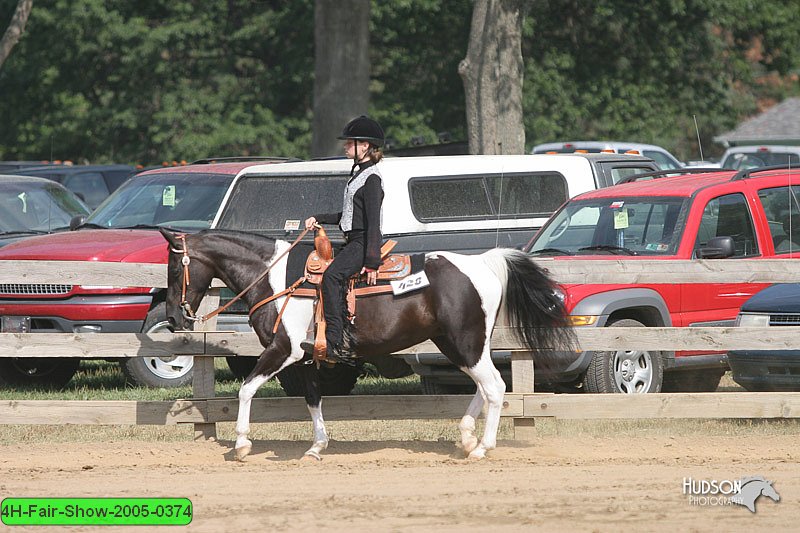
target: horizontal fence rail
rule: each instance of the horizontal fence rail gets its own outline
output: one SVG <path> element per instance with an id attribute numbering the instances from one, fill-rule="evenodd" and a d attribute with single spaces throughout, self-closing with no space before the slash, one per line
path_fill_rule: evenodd
<path id="1" fill-rule="evenodd" d="M 87 334 L 43 333 L 0 333 L 0 357 L 79 357 L 83 358 L 146 357 L 169 357 L 173 355 L 212 356 L 258 356 L 264 350 L 254 333 L 213 331 L 199 332 L 139 334 L 127 333 Z M 660 351 L 695 350 L 727 351 L 736 349 L 759 350 L 800 350 L 800 325 L 768 328 L 707 327 L 689 328 L 652 327 L 576 328 L 578 349 L 596 351 L 617 350 L 621 348 Z M 492 348 L 498 350 L 523 351 L 527 348 L 517 340 L 512 328 L 495 328 L 492 339 Z M 406 354 L 439 352 L 437 348 L 430 340 L 396 353 Z"/>
<path id="2" fill-rule="evenodd" d="M 689 419 L 708 418 L 731 419 L 800 419 L 800 393 L 726 393 L 669 393 L 649 395 L 506 393 L 501 416 L 516 419 L 530 419 L 540 417 L 566 419 Z M 0 424 L 156 425 L 197 424 L 211 424 L 236 421 L 239 401 L 235 398 L 209 398 L 202 399 L 167 401 L 100 401 L 0 400 Z M 460 419 L 472 398 L 468 396 L 438 396 L 398 395 L 394 396 L 353 396 L 324 398 L 325 421 L 372 420 Z M 256 398 L 252 400 L 251 423 L 292 422 L 308 422 L 309 414 L 303 398 Z"/>
<path id="3" fill-rule="evenodd" d="M 555 280 L 564 284 L 643 283 L 783 283 L 800 282 L 799 259 L 737 259 L 664 261 L 626 258 L 625 260 L 602 260 L 578 261 L 547 259 L 535 259 L 536 263 L 546 269 Z M 0 283 L 46 283 L 103 285 L 129 287 L 144 287 L 165 288 L 167 284 L 166 265 L 142 263 L 48 261 L 0 261 Z"/>

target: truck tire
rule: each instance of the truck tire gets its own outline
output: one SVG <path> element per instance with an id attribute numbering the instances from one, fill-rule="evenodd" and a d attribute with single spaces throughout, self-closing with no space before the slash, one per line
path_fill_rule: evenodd
<path id="1" fill-rule="evenodd" d="M 619 351 L 595 352 L 584 377 L 584 387 L 588 393 L 625 393 L 629 394 L 650 393 L 656 393 L 661 390 L 663 375 L 663 365 L 661 353 L 638 350 L 617 350 Z M 646 327 L 641 322 L 631 319 L 621 319 L 609 323 L 606 327 Z"/>
<path id="2" fill-rule="evenodd" d="M 138 357 L 126 358 L 121 361 L 122 371 L 128 380 L 137 385 L 158 388 L 173 388 L 192 384 L 193 356 L 175 356 L 170 358 L 148 357 Z M 149 311 L 142 329 L 142 333 L 155 333 L 173 330 L 166 319 L 166 304 L 161 302 Z"/>
<path id="3" fill-rule="evenodd" d="M 238 379 L 245 379 L 255 367 L 259 357 L 252 357 L 238 356 L 236 357 L 226 357 L 226 362 L 234 377 Z"/>
<path id="4" fill-rule="evenodd" d="M 465 394 L 475 394 L 476 390 L 476 384 L 454 384 L 442 383 L 438 380 L 425 376 L 421 376 L 420 378 L 423 394 L 430 395 L 442 395 Z"/>
<path id="5" fill-rule="evenodd" d="M 64 388 L 78 370 L 80 363 L 80 358 L 0 358 L 0 386 L 5 387 L 60 389 Z"/>
<path id="6" fill-rule="evenodd" d="M 722 377 L 725 373 L 725 370 L 717 369 L 699 369 L 699 370 L 668 372 L 664 374 L 662 388 L 662 392 L 715 392 L 719 386 Z"/>
<path id="7" fill-rule="evenodd" d="M 322 397 L 331 396 L 345 396 L 351 393 L 358 378 L 362 373 L 361 364 L 354 367 L 341 364 L 335 364 L 331 366 L 322 365 L 319 369 L 319 376 L 321 393 Z M 306 393 L 302 373 L 303 369 L 295 364 L 284 368 L 277 376 L 282 387 L 287 396 L 304 397 Z"/>

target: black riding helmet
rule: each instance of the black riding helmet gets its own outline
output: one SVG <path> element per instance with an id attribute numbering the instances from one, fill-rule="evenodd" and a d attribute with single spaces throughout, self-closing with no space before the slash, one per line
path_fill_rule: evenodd
<path id="1" fill-rule="evenodd" d="M 365 115 L 361 115 L 347 123 L 338 139 L 342 140 L 351 139 L 361 141 L 366 141 L 375 147 L 379 147 L 383 146 L 385 139 L 384 131 L 378 122 Z"/>

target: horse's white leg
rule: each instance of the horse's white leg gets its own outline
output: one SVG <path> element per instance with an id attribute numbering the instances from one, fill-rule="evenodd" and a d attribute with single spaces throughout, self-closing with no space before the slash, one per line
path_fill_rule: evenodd
<path id="1" fill-rule="evenodd" d="M 477 364 L 473 367 L 465 370 L 473 379 L 476 383 L 478 388 L 476 395 L 482 394 L 487 404 L 486 421 L 483 436 L 478 446 L 468 452 L 469 459 L 480 459 L 484 457 L 487 451 L 495 448 L 503 400 L 506 386 L 499 372 L 492 363 L 487 349 Z M 470 408 L 475 403 L 474 398 Z"/>
<path id="2" fill-rule="evenodd" d="M 251 403 L 252 399 L 259 387 L 268 381 L 269 376 L 263 375 L 256 375 L 242 384 L 239 393 L 239 408 L 237 417 L 236 430 L 237 436 L 235 446 L 236 459 L 242 461 L 250 453 L 252 446 L 252 442 L 247 438 L 250 430 L 249 424 Z"/>
<path id="3" fill-rule="evenodd" d="M 327 434 L 322 413 L 322 399 L 317 406 L 307 405 L 313 423 L 314 441 L 312 446 L 305 452 L 304 457 L 309 457 L 317 460 L 321 460 L 320 453 L 327 448 L 329 440 Z"/>
<path id="4" fill-rule="evenodd" d="M 476 392 L 458 426 L 461 433 L 462 448 L 466 454 L 470 454 L 478 445 L 478 440 L 476 434 L 476 419 L 480 416 L 484 402 L 484 393 L 479 385 Z M 462 368 L 463 371 L 469 373 L 466 369 Z"/>

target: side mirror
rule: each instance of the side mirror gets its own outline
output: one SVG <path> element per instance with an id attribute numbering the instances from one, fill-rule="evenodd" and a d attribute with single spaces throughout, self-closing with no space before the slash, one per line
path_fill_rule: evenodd
<path id="1" fill-rule="evenodd" d="M 735 248 L 733 238 L 729 236 L 722 236 L 711 238 L 705 246 L 696 250 L 695 252 L 698 259 L 722 259 L 734 256 L 735 254 Z"/>
<path id="2" fill-rule="evenodd" d="M 69 227 L 70 231 L 72 231 L 76 229 L 84 223 L 86 219 L 86 215 L 76 215 L 70 220 Z"/>

